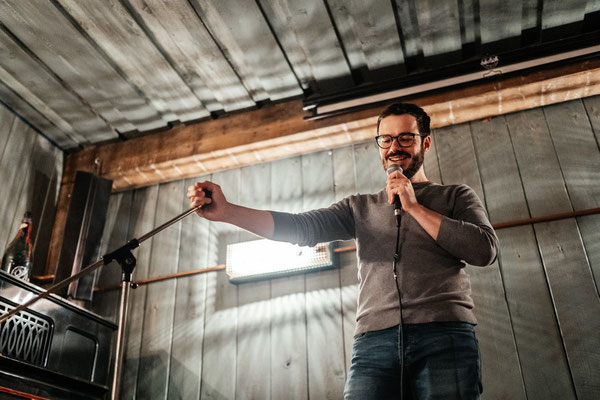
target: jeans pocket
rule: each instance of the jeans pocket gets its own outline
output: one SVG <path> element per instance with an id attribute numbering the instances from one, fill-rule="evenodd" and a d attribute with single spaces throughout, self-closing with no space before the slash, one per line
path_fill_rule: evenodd
<path id="1" fill-rule="evenodd" d="M 474 325 L 467 322 L 454 321 L 451 321 L 447 322 L 440 322 L 434 323 L 438 326 L 443 327 L 448 331 L 467 332 L 475 334 L 474 333 Z"/>

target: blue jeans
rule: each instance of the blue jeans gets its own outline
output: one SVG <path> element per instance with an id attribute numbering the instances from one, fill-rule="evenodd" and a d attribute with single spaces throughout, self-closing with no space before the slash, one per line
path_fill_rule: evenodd
<path id="1" fill-rule="evenodd" d="M 367 400 L 400 399 L 404 400 L 463 399 L 478 399 L 482 390 L 481 381 L 481 366 L 480 355 L 472 324 L 461 322 L 436 322 L 420 324 L 405 324 L 401 331 L 398 326 L 382 330 L 363 333 L 355 336 L 351 365 L 344 391 L 344 400 Z"/>

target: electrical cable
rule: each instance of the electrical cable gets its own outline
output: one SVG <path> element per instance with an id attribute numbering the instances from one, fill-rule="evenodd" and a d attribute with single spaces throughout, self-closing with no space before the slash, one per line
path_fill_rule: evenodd
<path id="1" fill-rule="evenodd" d="M 401 351 L 400 358 L 400 399 L 403 400 L 403 392 L 404 358 L 404 344 L 403 321 L 402 312 L 401 293 L 397 277 L 397 268 L 398 262 L 400 258 L 399 248 L 400 240 L 401 225 L 399 222 L 397 225 L 397 231 L 396 244 L 393 265 L 393 273 L 397 291 L 398 295 L 399 306 L 400 316 L 399 326 L 400 338 L 400 347 Z"/>

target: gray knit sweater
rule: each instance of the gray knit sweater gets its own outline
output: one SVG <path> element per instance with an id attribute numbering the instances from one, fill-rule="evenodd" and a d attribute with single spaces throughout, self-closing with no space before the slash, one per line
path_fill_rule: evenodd
<path id="1" fill-rule="evenodd" d="M 398 266 L 398 280 L 402 301 L 402 322 L 411 324 L 439 321 L 462 321 L 475 324 L 469 276 L 464 269 L 465 263 L 478 266 L 490 265 L 496 258 L 498 249 L 498 240 L 488 220 L 485 209 L 474 192 L 467 185 L 440 185 L 429 182 L 413 183 L 417 200 L 422 205 L 441 214 L 442 220 L 437 240 L 428 235 L 408 213 L 402 212 L 400 232 L 400 256 Z M 383 190 L 375 194 L 349 196 L 329 207 L 298 214 L 272 212 L 275 224 L 274 239 L 310 246 L 323 242 L 356 238 L 359 287 L 355 334 L 388 328 L 400 322 L 400 312 L 397 291 L 393 276 L 393 260 L 397 230 L 392 206 L 387 203 L 387 193 Z"/>

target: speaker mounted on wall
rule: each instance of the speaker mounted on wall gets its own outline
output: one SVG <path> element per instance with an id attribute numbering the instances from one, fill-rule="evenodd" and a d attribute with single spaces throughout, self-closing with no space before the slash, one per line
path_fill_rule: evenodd
<path id="1" fill-rule="evenodd" d="M 101 178 L 87 172 L 77 171 L 71 197 L 55 280 L 55 282 L 61 281 L 77 273 L 83 268 L 98 260 L 101 240 L 107 215 L 108 207 L 112 186 L 112 180 Z M 77 281 L 73 282 L 67 287 L 58 292 L 59 295 L 79 300 L 91 301 L 96 274 L 98 270 L 83 277 Z"/>

